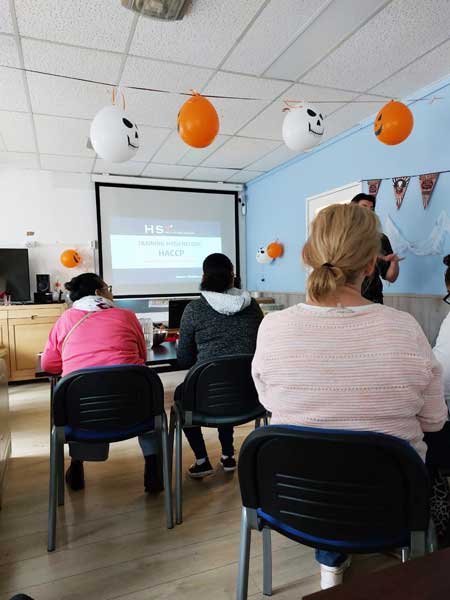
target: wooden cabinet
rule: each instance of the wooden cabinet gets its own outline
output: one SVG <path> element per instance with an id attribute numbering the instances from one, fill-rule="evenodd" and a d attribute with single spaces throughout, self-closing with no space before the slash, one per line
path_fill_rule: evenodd
<path id="1" fill-rule="evenodd" d="M 65 309 L 67 305 L 31 305 L 0 307 L 0 334 L 5 341 L 1 342 L 8 347 L 9 355 L 6 360 L 9 367 L 9 380 L 14 381 L 34 379 L 35 375 L 36 361 L 37 354 L 43 351 L 49 333 L 53 325 Z"/>

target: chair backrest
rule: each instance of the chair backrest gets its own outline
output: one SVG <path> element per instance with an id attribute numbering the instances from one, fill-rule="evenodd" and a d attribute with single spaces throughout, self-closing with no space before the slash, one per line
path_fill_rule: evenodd
<path id="1" fill-rule="evenodd" d="M 251 365 L 254 355 L 246 354 L 242 355 L 225 356 L 198 364 L 191 368 L 186 376 L 183 387 L 183 409 L 211 417 L 230 417 L 251 412 L 260 406 L 257 392 L 251 374 Z"/>
<path id="2" fill-rule="evenodd" d="M 193 299 L 173 299 L 169 300 L 168 307 L 168 327 L 171 329 L 176 329 L 180 328 L 181 321 L 184 311 L 186 307 Z"/>
<path id="3" fill-rule="evenodd" d="M 148 367 L 137 365 L 120 365 L 116 366 L 84 369 L 76 371 L 61 379 L 55 388 L 53 400 L 53 418 L 56 426 L 67 426 L 86 431 L 109 432 L 132 427 L 149 422 L 154 416 L 162 414 L 164 407 L 164 393 L 162 383 L 157 373 Z"/>
<path id="4" fill-rule="evenodd" d="M 346 541 L 345 551 L 368 551 L 390 546 L 386 541 L 401 540 L 412 530 L 427 530 L 429 519 L 429 482 L 426 469 L 419 455 L 407 442 L 394 437 L 372 432 L 358 432 L 275 425 L 256 430 L 247 437 L 241 449 L 239 460 L 239 478 L 243 505 L 249 508 L 259 509 L 260 516 L 267 516 L 268 522 L 289 537 L 300 538 L 306 544 L 327 549 L 336 547 L 336 542 Z"/>

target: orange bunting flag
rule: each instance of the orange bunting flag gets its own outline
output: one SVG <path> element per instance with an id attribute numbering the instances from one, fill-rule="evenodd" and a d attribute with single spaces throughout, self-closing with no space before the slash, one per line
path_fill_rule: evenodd
<path id="1" fill-rule="evenodd" d="M 402 203 L 408 186 L 410 180 L 410 176 L 404 176 L 402 177 L 396 177 L 392 179 L 397 209 L 400 209 Z"/>
<path id="2" fill-rule="evenodd" d="M 377 195 L 381 184 L 382 179 L 373 179 L 367 181 L 368 187 L 368 193 L 376 198 Z"/>
<path id="3" fill-rule="evenodd" d="M 430 173 L 428 174 L 424 174 L 419 176 L 421 190 L 422 194 L 423 207 L 425 210 L 428 206 L 438 178 L 440 173 Z"/>

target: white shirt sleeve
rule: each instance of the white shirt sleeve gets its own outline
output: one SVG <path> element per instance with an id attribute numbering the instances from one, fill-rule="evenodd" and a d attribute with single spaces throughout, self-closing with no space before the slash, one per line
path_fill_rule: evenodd
<path id="1" fill-rule="evenodd" d="M 438 360 L 442 367 L 442 373 L 444 385 L 444 393 L 447 404 L 450 409 L 450 312 L 443 321 L 433 350 L 435 357 Z"/>

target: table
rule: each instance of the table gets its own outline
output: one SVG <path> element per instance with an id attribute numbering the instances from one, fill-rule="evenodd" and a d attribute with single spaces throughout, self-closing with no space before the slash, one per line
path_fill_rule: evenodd
<path id="1" fill-rule="evenodd" d="M 146 365 L 153 367 L 158 373 L 167 372 L 180 370 L 177 364 L 176 346 L 176 342 L 165 342 L 153 348 L 148 349 L 148 353 Z M 35 376 L 38 378 L 48 377 L 52 385 L 52 388 L 59 375 L 54 375 L 43 371 L 41 364 L 41 355 L 39 354 L 37 358 L 37 364 L 35 372 Z"/>
<path id="2" fill-rule="evenodd" d="M 450 563 L 450 549 L 445 549 L 415 560 L 363 576 L 357 577 L 352 582 L 309 595 L 304 596 L 304 600 L 386 600 L 390 599 L 401 600 L 443 600 L 450 597 L 450 579 L 449 575 Z"/>

